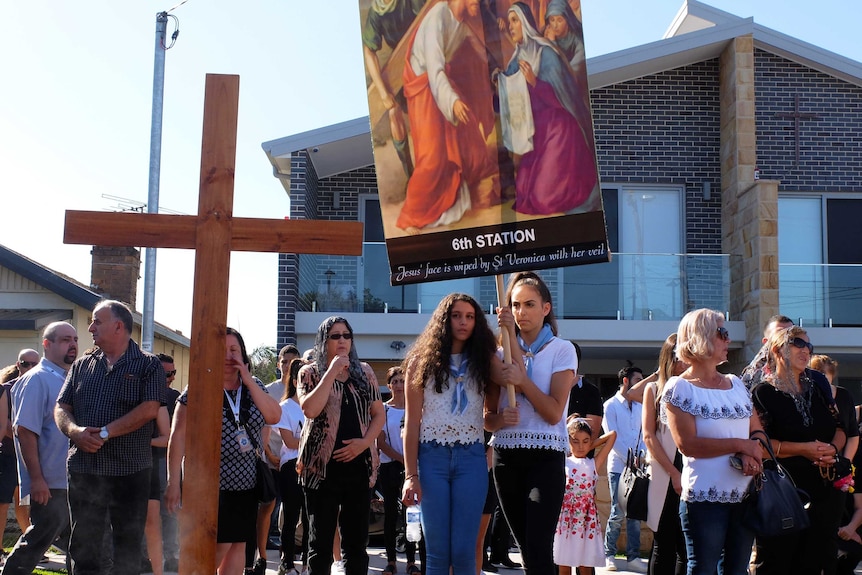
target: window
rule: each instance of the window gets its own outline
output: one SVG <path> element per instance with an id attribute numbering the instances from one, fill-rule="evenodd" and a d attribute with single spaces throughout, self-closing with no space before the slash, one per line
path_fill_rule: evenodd
<path id="1" fill-rule="evenodd" d="M 562 296 L 563 316 L 572 318 L 621 319 L 676 319 L 681 317 L 685 304 L 681 279 L 682 225 L 683 219 L 680 188 L 641 186 L 606 188 L 602 192 L 609 246 L 613 255 L 612 262 L 571 267 L 563 269 L 564 283 Z"/>
<path id="2" fill-rule="evenodd" d="M 779 230 L 778 235 L 778 253 L 780 265 L 779 282 L 780 312 L 805 325 L 837 325 L 862 326 L 862 247 L 855 236 L 862 217 L 862 198 L 832 197 L 825 195 L 794 196 L 779 196 L 778 207 Z"/>

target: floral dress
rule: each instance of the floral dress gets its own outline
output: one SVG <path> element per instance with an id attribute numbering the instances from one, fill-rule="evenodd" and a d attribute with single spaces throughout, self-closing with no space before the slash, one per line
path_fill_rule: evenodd
<path id="1" fill-rule="evenodd" d="M 580 458 L 571 456 L 566 459 L 566 487 L 563 503 L 554 538 L 554 560 L 557 565 L 576 567 L 581 566 L 604 566 L 603 532 L 599 519 L 595 499 L 597 475 L 594 459 L 590 458 Z"/>

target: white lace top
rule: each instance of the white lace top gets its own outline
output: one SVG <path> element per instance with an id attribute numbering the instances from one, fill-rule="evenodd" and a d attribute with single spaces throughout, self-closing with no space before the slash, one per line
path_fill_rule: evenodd
<path id="1" fill-rule="evenodd" d="M 752 405 L 749 394 L 741 380 L 731 375 L 732 389 L 709 389 L 695 386 L 685 379 L 673 376 L 667 383 L 662 398 L 662 403 L 668 403 L 694 416 L 698 437 L 715 438 L 749 438 L 749 421 L 752 414 Z M 751 479 L 730 465 L 729 454 L 711 458 L 698 458 L 683 456 L 682 487 L 681 499 L 690 502 L 740 503 Z M 666 411 L 661 409 L 662 422 L 667 423 Z"/>
<path id="2" fill-rule="evenodd" d="M 536 411 L 534 407 L 522 393 L 517 393 L 516 398 L 519 409 L 520 420 L 517 426 L 505 427 L 495 432 L 490 445 L 503 448 L 544 448 L 566 453 L 568 449 L 568 442 L 565 424 L 566 407 L 559 422 L 552 424 L 547 423 Z M 568 341 L 555 337 L 533 357 L 532 381 L 544 393 L 549 394 L 553 374 L 567 370 L 576 373 L 578 366 L 577 357 L 574 346 Z M 509 405 L 507 393 L 503 389 L 500 409 Z M 497 352 L 502 358 L 502 350 Z"/>
<path id="3" fill-rule="evenodd" d="M 482 443 L 484 439 L 484 395 L 479 392 L 472 373 L 468 372 L 464 382 L 464 387 L 468 400 L 466 409 L 461 413 L 452 413 L 452 407 L 456 386 L 452 380 L 442 391 L 442 393 L 436 393 L 434 380 L 427 381 L 424 391 L 423 408 L 419 440 L 424 443 L 434 441 L 445 445 Z M 460 363 L 460 354 L 452 354 L 452 358 L 456 363 Z"/>

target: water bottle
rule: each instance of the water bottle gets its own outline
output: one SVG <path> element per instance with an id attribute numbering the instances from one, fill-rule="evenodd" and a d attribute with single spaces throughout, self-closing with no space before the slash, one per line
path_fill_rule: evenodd
<path id="1" fill-rule="evenodd" d="M 419 503 L 407 507 L 406 512 L 406 537 L 409 542 L 418 542 L 421 538 L 421 511 Z"/>

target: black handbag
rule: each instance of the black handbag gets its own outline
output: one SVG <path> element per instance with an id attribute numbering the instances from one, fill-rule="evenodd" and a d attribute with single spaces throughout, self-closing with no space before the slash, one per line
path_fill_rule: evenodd
<path id="1" fill-rule="evenodd" d="M 807 511 L 808 495 L 797 488 L 790 475 L 778 461 L 773 452 L 766 433 L 758 430 L 752 433 L 752 438 L 756 438 L 764 447 L 768 453 L 771 461 L 767 461 L 761 474 L 754 477 L 744 499 L 743 524 L 759 536 L 772 537 L 793 533 L 808 528 L 810 523 Z"/>
<path id="2" fill-rule="evenodd" d="M 249 437 L 254 447 L 256 464 L 256 482 L 255 489 L 259 503 L 268 503 L 274 500 L 277 496 L 278 490 L 274 476 L 268 465 L 263 459 L 264 454 L 258 445 L 253 433 Z"/>
<path id="3" fill-rule="evenodd" d="M 648 493 L 650 477 L 646 470 L 645 458 L 642 451 L 638 452 L 629 448 L 627 454 L 625 467 L 621 475 L 617 493 L 619 504 L 627 519 L 647 521 L 648 501 Z M 640 432 L 638 438 L 638 446 L 640 443 Z"/>

